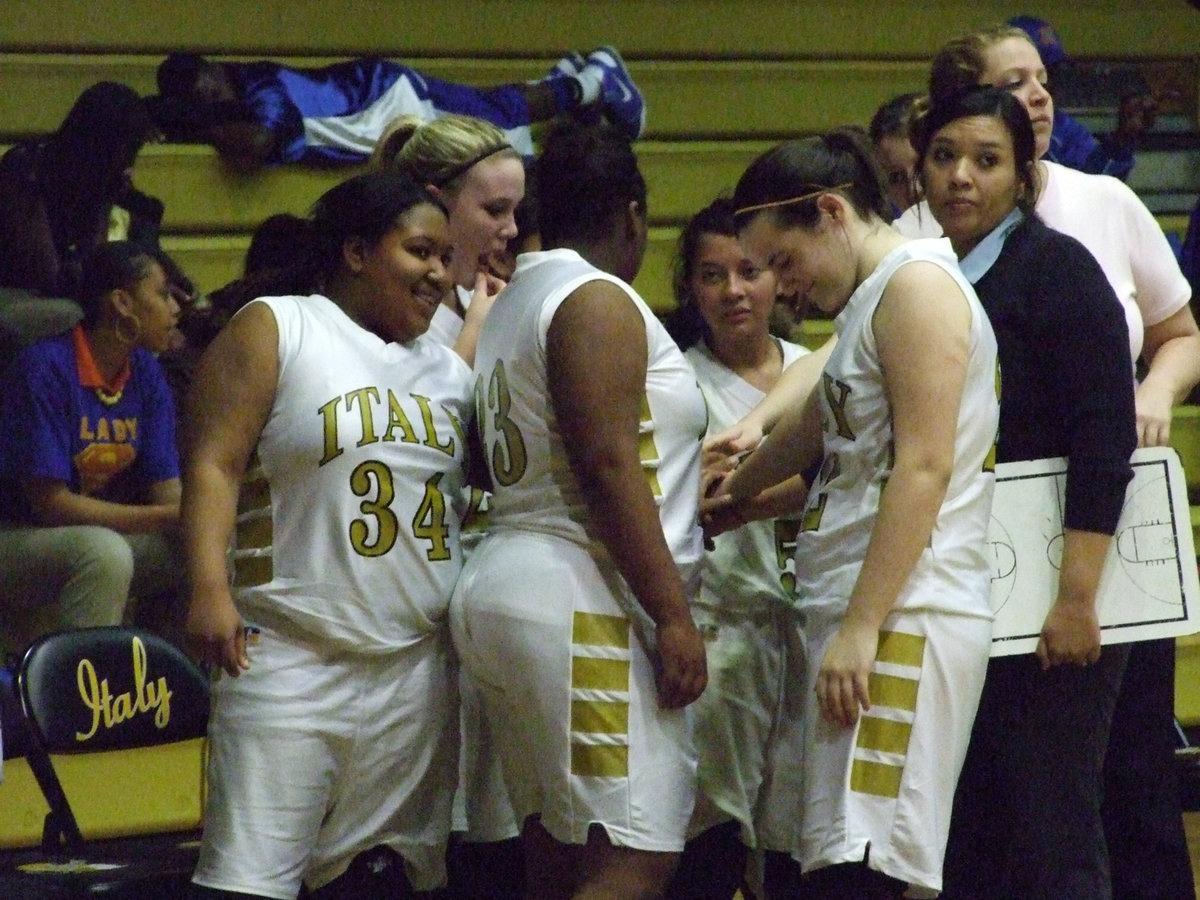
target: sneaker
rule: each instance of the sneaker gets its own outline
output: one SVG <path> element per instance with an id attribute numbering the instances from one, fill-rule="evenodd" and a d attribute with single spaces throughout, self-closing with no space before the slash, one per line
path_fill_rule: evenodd
<path id="1" fill-rule="evenodd" d="M 587 55 L 585 68 L 590 69 L 599 76 L 601 85 L 600 104 L 614 124 L 632 141 L 640 137 L 645 127 L 646 112 L 642 94 L 633 81 L 619 52 L 612 46 L 602 46 Z"/>
<path id="2" fill-rule="evenodd" d="M 587 62 L 583 55 L 575 51 L 571 51 L 558 60 L 545 76 L 550 79 L 575 76 L 583 69 Z"/>

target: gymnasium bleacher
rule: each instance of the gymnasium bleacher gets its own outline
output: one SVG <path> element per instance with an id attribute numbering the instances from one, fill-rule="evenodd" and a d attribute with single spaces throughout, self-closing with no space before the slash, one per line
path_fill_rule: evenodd
<path id="1" fill-rule="evenodd" d="M 485 0 L 481 2 L 340 0 L 173 0 L 8 0 L 0 6 L 0 146 L 54 129 L 81 90 L 99 80 L 119 80 L 146 94 L 154 92 L 154 69 L 170 50 L 193 50 L 220 58 L 276 58 L 307 66 L 367 54 L 394 57 L 432 75 L 478 85 L 537 79 L 564 51 L 610 43 L 620 48 L 648 103 L 648 132 L 637 148 L 650 188 L 651 246 L 636 286 L 660 313 L 670 309 L 669 268 L 677 231 L 687 216 L 734 183 L 745 165 L 772 142 L 846 123 L 866 124 L 878 104 L 895 94 L 922 88 L 929 54 L 948 38 L 970 27 L 1030 12 L 1054 23 L 1073 58 L 1128 60 L 1183 76 L 1165 111 L 1175 136 L 1152 137 L 1131 183 L 1155 199 L 1154 210 L 1166 230 L 1180 232 L 1200 190 L 1200 137 L 1197 132 L 1200 55 L 1200 12 L 1186 0 L 1140 0 L 1134 16 L 1127 0 L 1047 0 L 1034 4 L 988 0 L 945 0 L 935 3 L 836 0 Z M 134 184 L 165 202 L 164 246 L 206 292 L 237 277 L 252 228 L 273 212 L 303 213 L 319 194 L 350 171 L 289 167 L 242 173 L 230 168 L 207 146 L 153 144 L 145 147 L 135 167 Z M 1200 637 L 1180 640 L 1176 708 L 1185 726 L 1200 726 Z M 1175 443 L 1183 456 L 1196 503 L 1200 503 L 1200 408 L 1185 408 L 1176 416 Z M 9 804 L 0 820 L 0 846 L 36 840 L 39 819 Z M 828 324 L 812 324 L 805 338 L 818 343 L 828 332 Z M 22 776 L 9 766 L 5 792 Z M 1099 124 L 1112 111 L 1090 111 Z"/>

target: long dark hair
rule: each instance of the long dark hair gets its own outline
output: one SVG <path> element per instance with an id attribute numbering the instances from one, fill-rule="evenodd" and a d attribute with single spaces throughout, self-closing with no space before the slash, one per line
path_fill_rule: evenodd
<path id="1" fill-rule="evenodd" d="M 963 118 L 982 116 L 998 119 L 1005 128 L 1011 138 L 1017 179 L 1025 187 L 1016 203 L 1027 216 L 1033 214 L 1037 194 L 1035 178 L 1036 143 L 1030 117 L 1023 105 L 1007 91 L 987 86 L 971 86 L 958 95 L 942 93 L 938 101 L 918 110 L 911 124 L 910 139 L 918 155 L 918 176 L 924 178 L 924 165 L 931 141 L 936 133 L 950 123 Z"/>
<path id="2" fill-rule="evenodd" d="M 132 88 L 113 82 L 100 82 L 88 88 L 80 95 L 55 133 L 42 144 L 36 165 L 37 179 L 60 257 L 72 246 L 90 240 L 107 219 L 108 210 L 126 189 L 125 170 L 131 165 L 150 134 L 150 119 L 146 105 Z"/>
<path id="3" fill-rule="evenodd" d="M 702 340 L 708 340 L 710 336 L 708 327 L 695 302 L 691 288 L 701 238 L 708 234 L 737 238 L 737 224 L 734 214 L 734 201 L 729 198 L 719 198 L 695 214 L 689 221 L 680 234 L 673 263 L 672 282 L 676 308 L 665 320 L 665 326 L 681 349 L 685 350 Z"/>
<path id="4" fill-rule="evenodd" d="M 820 192 L 836 192 L 846 199 L 859 216 L 865 219 L 876 216 L 886 222 L 893 220 L 883 178 L 873 153 L 859 129 L 846 127 L 815 137 L 784 142 L 760 156 L 749 166 L 738 182 L 734 195 L 739 227 L 744 227 L 759 213 L 770 213 L 782 227 L 812 228 L 819 219 L 817 200 Z"/>

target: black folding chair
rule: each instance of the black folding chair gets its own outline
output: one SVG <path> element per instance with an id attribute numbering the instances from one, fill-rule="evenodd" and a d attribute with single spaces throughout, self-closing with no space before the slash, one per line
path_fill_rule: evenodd
<path id="1" fill-rule="evenodd" d="M 93 753 L 151 747 L 204 737 L 209 709 L 209 679 L 182 651 L 158 635 L 134 628 L 108 627 L 59 632 L 37 640 L 26 653 L 17 674 L 16 688 L 29 732 L 28 762 L 48 805 L 40 851 L 47 864 L 21 867 L 79 881 L 95 884 L 142 883 L 129 896 L 172 896 L 169 890 L 147 887 L 151 880 L 165 878 L 182 886 L 195 863 L 195 846 L 180 850 L 180 835 L 155 835 L 116 840 L 85 840 L 50 755 Z M 97 866 L 81 864 L 95 859 Z"/>

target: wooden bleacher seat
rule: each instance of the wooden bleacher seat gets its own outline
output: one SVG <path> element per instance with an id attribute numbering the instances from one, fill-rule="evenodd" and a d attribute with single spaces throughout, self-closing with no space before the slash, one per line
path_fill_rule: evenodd
<path id="1" fill-rule="evenodd" d="M 1170 443 L 1180 455 L 1187 479 L 1193 534 L 1197 547 L 1200 547 L 1200 406 L 1180 406 L 1173 413 Z M 1176 645 L 1175 701 L 1176 717 L 1185 728 L 1200 727 L 1200 634 L 1178 638 Z"/>

